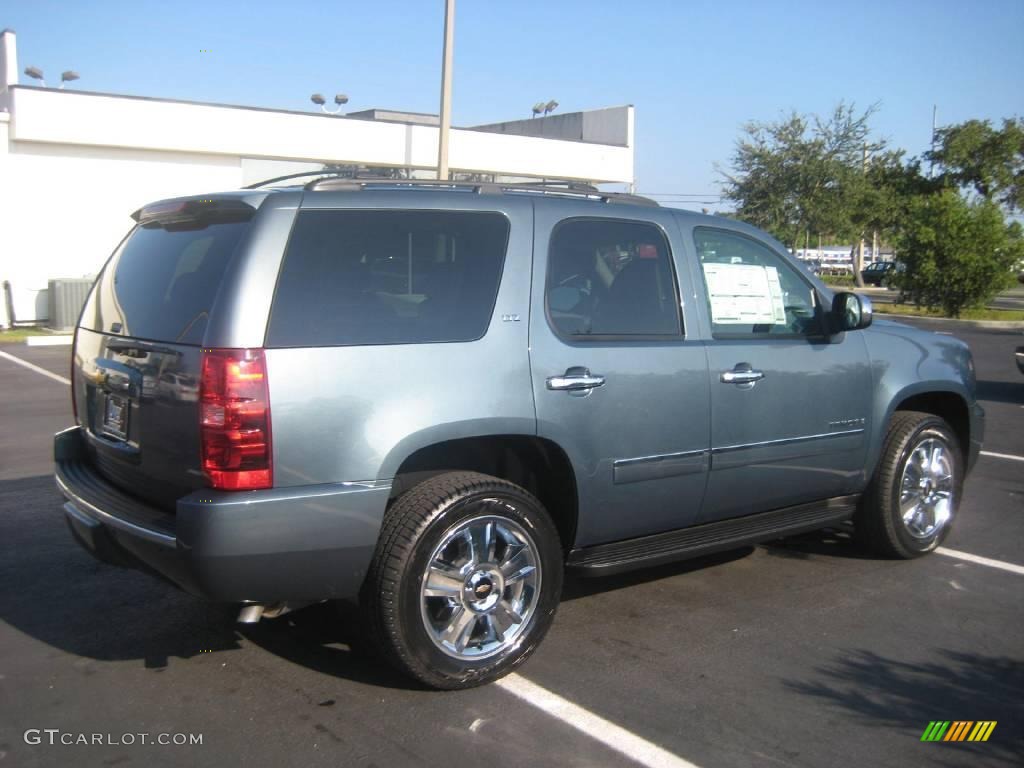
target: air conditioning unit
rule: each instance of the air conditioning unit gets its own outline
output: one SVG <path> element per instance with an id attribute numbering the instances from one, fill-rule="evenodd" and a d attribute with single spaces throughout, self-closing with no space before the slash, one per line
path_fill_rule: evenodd
<path id="1" fill-rule="evenodd" d="M 75 326 L 93 283 L 93 278 L 80 278 L 78 279 L 62 279 L 50 280 L 48 284 L 48 318 L 47 327 L 60 331 L 71 329 Z"/>

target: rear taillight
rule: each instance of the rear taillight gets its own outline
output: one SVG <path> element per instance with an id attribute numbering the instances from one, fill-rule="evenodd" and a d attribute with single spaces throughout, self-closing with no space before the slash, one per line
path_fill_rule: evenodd
<path id="1" fill-rule="evenodd" d="M 200 394 L 200 418 L 202 465 L 212 487 L 227 490 L 245 490 L 269 488 L 273 486 L 269 390 L 264 352 L 260 349 L 205 349 L 203 355 Z"/>

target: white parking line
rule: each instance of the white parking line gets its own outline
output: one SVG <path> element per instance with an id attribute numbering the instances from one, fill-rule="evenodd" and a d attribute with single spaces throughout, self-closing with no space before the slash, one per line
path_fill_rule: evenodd
<path id="1" fill-rule="evenodd" d="M 7 353 L 0 350 L 0 357 L 8 360 L 65 385 L 70 385 L 70 380 L 66 378 L 53 373 L 13 355 Z"/>
<path id="2" fill-rule="evenodd" d="M 1024 456 L 1020 456 L 986 451 L 980 451 L 980 455 L 991 457 L 1024 462 Z"/>
<path id="3" fill-rule="evenodd" d="M 1018 565 L 950 549 L 943 547 L 939 547 L 935 552 L 949 557 L 1014 573 L 1020 575 L 1024 575 L 1024 566 Z"/>
<path id="4" fill-rule="evenodd" d="M 495 685 L 548 714 L 634 761 L 650 768 L 698 768 L 694 764 L 557 695 L 517 674 L 513 673 L 497 681 Z"/>

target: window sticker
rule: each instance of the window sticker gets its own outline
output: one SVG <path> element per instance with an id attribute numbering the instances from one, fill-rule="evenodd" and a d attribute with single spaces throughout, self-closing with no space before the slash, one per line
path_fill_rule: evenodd
<path id="1" fill-rule="evenodd" d="M 739 264 L 703 263 L 703 267 L 709 294 L 713 323 L 723 325 L 758 325 L 765 324 L 786 325 L 786 320 L 783 296 L 777 267 Z"/>

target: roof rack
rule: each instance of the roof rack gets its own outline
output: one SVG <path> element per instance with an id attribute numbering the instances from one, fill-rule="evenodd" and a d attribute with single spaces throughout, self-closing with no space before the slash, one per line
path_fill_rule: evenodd
<path id="1" fill-rule="evenodd" d="M 245 186 L 243 189 L 256 189 L 283 181 L 300 178 L 314 176 L 338 176 L 338 171 L 321 169 L 317 171 L 308 171 L 289 174 L 268 179 Z"/>
<path id="2" fill-rule="evenodd" d="M 326 177 L 312 180 L 304 185 L 305 190 L 361 191 L 370 188 L 375 190 L 430 189 L 482 194 L 532 194 L 593 199 L 608 203 L 620 203 L 658 207 L 659 203 L 649 198 L 626 193 L 602 191 L 592 185 L 574 181 L 549 181 L 510 183 L 467 181 L 449 181 L 426 179 L 387 179 L 375 176 L 365 177 L 346 175 L 332 175 L 326 171 Z M 325 172 L 300 174 L 269 181 L 264 183 L 311 175 L 325 175 Z"/>

